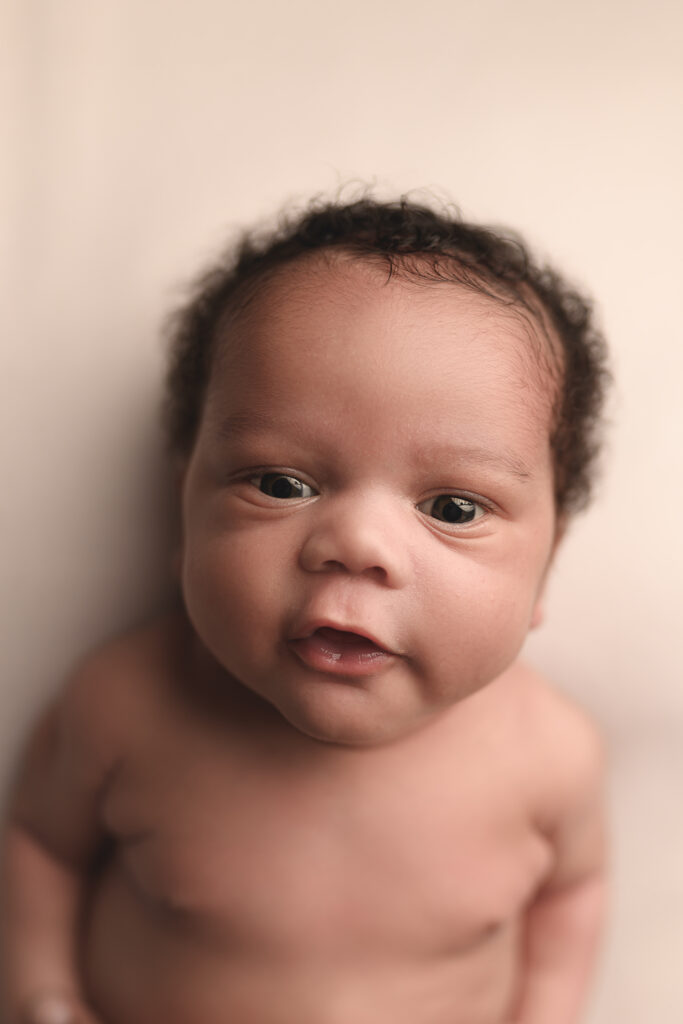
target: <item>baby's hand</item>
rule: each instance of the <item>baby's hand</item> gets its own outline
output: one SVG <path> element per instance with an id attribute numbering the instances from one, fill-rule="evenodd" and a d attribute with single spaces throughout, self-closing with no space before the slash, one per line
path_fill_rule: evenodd
<path id="1" fill-rule="evenodd" d="M 30 1001 L 25 1007 L 20 1020 L 20 1024 L 102 1024 L 84 1004 L 70 996 L 56 993 L 43 993 Z"/>

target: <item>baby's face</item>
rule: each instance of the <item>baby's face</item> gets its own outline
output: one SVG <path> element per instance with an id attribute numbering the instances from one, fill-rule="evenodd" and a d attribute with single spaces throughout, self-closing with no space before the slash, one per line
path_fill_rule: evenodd
<path id="1" fill-rule="evenodd" d="M 219 350 L 212 373 L 199 434 L 183 483 L 184 542 L 182 580 L 186 604 L 197 634 L 230 675 L 272 704 L 297 729 L 320 740 L 357 745 L 376 745 L 400 737 L 489 683 L 513 662 L 535 616 L 556 536 L 549 431 L 551 393 L 540 370 L 528 324 L 494 301 L 458 285 L 387 280 L 386 270 L 342 258 L 329 262 L 306 260 L 283 268 L 233 326 L 229 345 Z"/>

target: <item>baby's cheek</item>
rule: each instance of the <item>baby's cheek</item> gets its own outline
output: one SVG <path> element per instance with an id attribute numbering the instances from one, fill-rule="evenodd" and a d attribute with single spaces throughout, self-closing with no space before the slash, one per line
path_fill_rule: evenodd
<path id="1" fill-rule="evenodd" d="M 74 1002 L 67 997 L 60 994 L 50 994 L 41 994 L 31 1001 L 22 1015 L 22 1024 L 77 1024 L 81 1021 L 87 1024 L 85 1013 L 81 1008 L 77 1008 Z"/>
<path id="2" fill-rule="evenodd" d="M 272 605 L 278 589 L 275 583 L 276 577 L 266 552 L 245 541 L 239 534 L 210 544 L 202 545 L 188 551 L 183 571 L 183 590 L 188 611 L 198 633 L 217 654 L 236 647 L 244 648 L 256 643 L 256 636 L 259 626 L 264 627 L 272 616 Z"/>
<path id="3" fill-rule="evenodd" d="M 437 671 L 446 677 L 457 667 L 457 672 L 464 685 L 470 685 L 475 689 L 496 677 L 516 658 L 528 631 L 531 612 L 529 598 L 524 587 L 519 588 L 493 576 L 484 581 L 472 575 L 469 580 L 463 579 L 457 590 L 442 594 L 442 600 L 433 605 L 427 627 L 435 638 L 432 651 L 440 657 Z"/>
<path id="4" fill-rule="evenodd" d="M 225 622 L 229 608 L 233 602 L 234 575 L 227 571 L 219 552 L 209 547 L 197 546 L 186 549 L 183 561 L 182 582 L 183 595 L 188 613 L 200 636 L 207 641 L 206 632 L 213 633 L 220 629 Z"/>

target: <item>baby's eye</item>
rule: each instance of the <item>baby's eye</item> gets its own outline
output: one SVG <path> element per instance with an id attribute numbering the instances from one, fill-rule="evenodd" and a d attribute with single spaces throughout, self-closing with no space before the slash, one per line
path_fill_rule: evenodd
<path id="1" fill-rule="evenodd" d="M 465 525 L 471 523 L 485 514 L 485 508 L 472 500 L 454 495 L 442 494 L 423 502 L 418 506 L 421 511 L 443 522 L 455 525 Z"/>
<path id="2" fill-rule="evenodd" d="M 306 498 L 312 496 L 316 493 L 313 488 L 296 477 L 277 472 L 268 472 L 251 480 L 260 491 L 269 496 L 279 499 L 287 499 Z"/>

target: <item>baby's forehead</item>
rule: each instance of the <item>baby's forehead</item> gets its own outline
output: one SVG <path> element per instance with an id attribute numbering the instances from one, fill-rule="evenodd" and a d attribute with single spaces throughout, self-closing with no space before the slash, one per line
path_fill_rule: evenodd
<path id="1" fill-rule="evenodd" d="M 472 332 L 496 332 L 501 337 L 501 347 L 513 344 L 539 392 L 553 400 L 561 377 L 560 346 L 547 314 L 537 296 L 500 287 L 482 278 L 477 278 L 417 257 L 398 262 L 378 254 L 361 254 L 340 250 L 324 250 L 301 256 L 266 271 L 250 284 L 229 312 L 220 335 L 221 346 L 234 351 L 253 341 L 254 333 L 278 336 L 278 326 L 289 324 L 295 317 L 299 324 L 322 320 L 332 321 L 352 307 L 370 306 L 379 298 L 383 315 L 419 324 L 426 313 L 432 317 L 436 311 L 445 322 L 456 313 L 459 320 L 466 315 Z"/>

